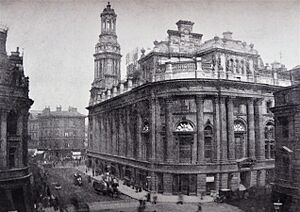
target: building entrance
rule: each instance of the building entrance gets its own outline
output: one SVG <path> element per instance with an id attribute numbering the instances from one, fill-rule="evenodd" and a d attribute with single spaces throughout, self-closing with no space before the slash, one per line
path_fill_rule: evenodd
<path id="1" fill-rule="evenodd" d="M 177 194 L 192 195 L 196 195 L 197 191 L 197 175 L 192 174 L 192 175 L 185 174 L 182 174 L 178 175 L 174 175 L 173 178 L 173 194 Z"/>
<path id="2" fill-rule="evenodd" d="M 178 135 L 179 141 L 179 162 L 182 163 L 191 163 L 192 161 L 192 150 L 193 138 L 193 134 L 180 134 Z"/>
<path id="3" fill-rule="evenodd" d="M 245 188 L 249 188 L 250 186 L 251 172 L 249 171 L 244 171 L 240 173 L 240 185 L 241 183 L 244 187 L 245 185 Z"/>

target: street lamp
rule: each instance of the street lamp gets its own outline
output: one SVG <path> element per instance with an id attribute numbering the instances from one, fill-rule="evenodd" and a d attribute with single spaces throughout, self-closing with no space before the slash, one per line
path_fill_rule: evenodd
<path id="1" fill-rule="evenodd" d="M 281 201 L 279 199 L 278 202 L 274 202 L 273 204 L 275 212 L 280 212 L 281 206 L 282 208 L 283 203 L 279 202 Z"/>
<path id="2" fill-rule="evenodd" d="M 55 186 L 55 190 L 57 191 L 59 199 L 59 207 L 60 211 L 63 211 L 62 203 L 62 199 L 60 195 L 60 192 L 59 192 L 61 189 L 62 188 L 60 184 L 56 183 Z"/>

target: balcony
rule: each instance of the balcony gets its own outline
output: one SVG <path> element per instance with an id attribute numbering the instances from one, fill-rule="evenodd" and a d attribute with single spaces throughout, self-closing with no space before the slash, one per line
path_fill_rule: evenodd
<path id="1" fill-rule="evenodd" d="M 20 178 L 28 176 L 30 174 L 29 172 L 29 168 L 27 167 L 23 167 L 25 168 L 21 168 L 5 169 L 0 169 L 0 182 L 3 181 L 11 180 Z"/>
<path id="2" fill-rule="evenodd" d="M 21 136 L 17 135 L 8 135 L 7 138 L 8 142 L 21 142 L 22 140 Z"/>

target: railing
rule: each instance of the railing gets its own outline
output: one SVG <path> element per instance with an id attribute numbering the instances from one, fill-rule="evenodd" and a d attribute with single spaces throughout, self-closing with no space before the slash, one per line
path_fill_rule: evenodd
<path id="1" fill-rule="evenodd" d="M 14 179 L 24 177 L 28 175 L 29 175 L 29 168 L 27 167 L 23 168 L 20 168 L 6 169 L 1 170 L 0 168 L 0 181 L 2 181 Z"/>
<path id="2" fill-rule="evenodd" d="M 11 142 L 21 142 L 22 140 L 21 136 L 17 135 L 8 135 L 7 138 L 8 141 Z"/>

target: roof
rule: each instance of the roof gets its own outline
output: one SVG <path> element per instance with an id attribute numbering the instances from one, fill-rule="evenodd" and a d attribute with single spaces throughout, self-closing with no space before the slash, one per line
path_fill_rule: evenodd
<path id="1" fill-rule="evenodd" d="M 43 111 L 37 110 L 31 110 L 29 111 L 30 115 L 30 119 L 37 119 L 38 117 L 42 112 Z"/>
<path id="2" fill-rule="evenodd" d="M 300 65 L 299 65 L 295 66 L 295 67 L 290 70 L 293 70 L 300 69 Z"/>
<path id="3" fill-rule="evenodd" d="M 76 111 L 54 111 L 46 112 L 48 111 L 43 111 L 43 113 L 39 116 L 44 117 L 54 116 L 57 117 L 84 117 L 86 116 Z"/>

